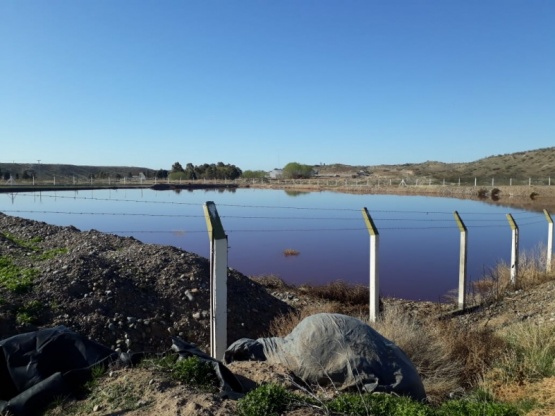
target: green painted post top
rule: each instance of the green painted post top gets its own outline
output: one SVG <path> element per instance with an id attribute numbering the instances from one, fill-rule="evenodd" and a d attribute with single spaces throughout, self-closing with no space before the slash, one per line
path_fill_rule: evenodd
<path id="1" fill-rule="evenodd" d="M 465 225 L 457 211 L 454 211 L 453 215 L 454 215 L 458 227 L 461 232 L 467 232 L 467 229 Z"/>
<path id="2" fill-rule="evenodd" d="M 553 221 L 549 212 L 545 209 L 543 211 L 545 215 L 548 222 L 548 223 L 553 224 Z"/>
<path id="3" fill-rule="evenodd" d="M 366 207 L 362 209 L 362 214 L 366 224 L 369 234 L 373 236 L 378 236 L 379 234 L 378 230 L 373 221 Z"/>
<path id="4" fill-rule="evenodd" d="M 518 227 L 514 219 L 511 214 L 506 214 L 506 216 L 512 230 L 518 230 Z"/>
<path id="5" fill-rule="evenodd" d="M 218 214 L 215 203 L 211 201 L 207 201 L 203 206 L 208 232 L 210 238 L 216 240 L 225 239 L 226 237 L 221 220 Z"/>

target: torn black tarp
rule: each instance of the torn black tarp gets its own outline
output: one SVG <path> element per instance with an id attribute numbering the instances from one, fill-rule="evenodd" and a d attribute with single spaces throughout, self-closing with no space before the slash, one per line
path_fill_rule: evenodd
<path id="1" fill-rule="evenodd" d="M 90 340 L 74 332 L 63 326 L 56 327 L 17 335 L 0 341 L 0 412 L 8 410 L 12 413 L 18 415 L 32 414 L 43 407 L 56 397 L 69 394 L 89 379 L 91 375 L 91 370 L 93 366 L 106 364 L 110 361 L 118 359 L 118 353 L 100 344 Z"/>
<path id="2" fill-rule="evenodd" d="M 202 361 L 209 364 L 213 368 L 215 373 L 219 380 L 220 385 L 220 389 L 225 395 L 232 397 L 238 397 L 235 395 L 230 395 L 231 392 L 239 393 L 243 392 L 243 388 L 240 382 L 230 370 L 221 362 L 213 358 L 199 349 L 193 344 L 187 342 L 178 337 L 172 337 L 172 345 L 171 349 L 179 355 L 182 360 L 192 356 L 197 356 Z"/>
<path id="3" fill-rule="evenodd" d="M 91 378 L 93 366 L 106 366 L 111 363 L 116 362 L 127 365 L 137 362 L 146 353 L 120 354 L 63 326 L 58 327 L 20 334 L 0 341 L 0 414 L 7 411 L 15 415 L 31 415 L 37 413 L 57 397 L 69 395 Z M 172 350 L 184 358 L 194 355 L 205 361 L 210 362 L 220 380 L 220 389 L 230 397 L 232 392 L 240 393 L 242 388 L 240 383 L 231 372 L 220 362 L 211 358 L 191 344 L 174 337 Z"/>

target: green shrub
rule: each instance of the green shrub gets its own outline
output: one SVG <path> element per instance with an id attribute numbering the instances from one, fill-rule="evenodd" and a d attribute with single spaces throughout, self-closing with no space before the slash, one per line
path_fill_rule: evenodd
<path id="1" fill-rule="evenodd" d="M 215 390 L 219 385 L 219 381 L 214 369 L 210 363 L 201 360 L 198 356 L 193 356 L 176 361 L 173 357 L 169 356 L 160 360 L 159 364 L 162 368 L 170 373 L 171 378 L 182 383 L 203 389 L 210 390 Z"/>
<path id="2" fill-rule="evenodd" d="M 327 406 L 329 410 L 341 415 L 358 416 L 474 416 L 519 416 L 520 412 L 514 406 L 503 403 L 495 402 L 488 396 L 478 393 L 469 397 L 469 398 L 445 402 L 437 408 L 403 397 L 386 394 L 343 394 L 330 401 Z"/>
<path id="3" fill-rule="evenodd" d="M 239 400 L 237 410 L 239 416 L 277 416 L 286 410 L 292 400 L 292 394 L 288 393 L 284 387 L 274 384 L 264 384 L 248 393 L 245 397 Z"/>
<path id="4" fill-rule="evenodd" d="M 432 408 L 424 404 L 417 402 L 405 397 L 395 396 L 387 394 L 367 394 L 345 394 L 341 395 L 329 402 L 328 407 L 329 409 L 342 415 L 363 416 L 369 415 L 376 416 L 433 416 L 435 413 Z"/>
<path id="5" fill-rule="evenodd" d="M 513 406 L 509 404 L 490 401 L 479 401 L 463 399 L 445 402 L 437 411 L 438 416 L 507 416 L 519 416 L 521 413 Z"/>

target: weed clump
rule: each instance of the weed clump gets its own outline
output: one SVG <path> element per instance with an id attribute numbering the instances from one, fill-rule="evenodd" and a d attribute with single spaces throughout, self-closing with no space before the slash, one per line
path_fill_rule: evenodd
<path id="1" fill-rule="evenodd" d="M 490 381 L 523 383 L 537 381 L 543 378 L 555 376 L 555 328 L 553 325 L 541 326 L 528 323 L 520 323 L 512 326 L 503 336 L 508 346 L 496 362 L 496 365 L 490 376 Z"/>
<path id="2" fill-rule="evenodd" d="M 300 255 L 300 253 L 299 251 L 294 249 L 288 248 L 283 251 L 283 253 L 285 257 L 298 256 Z"/>
<path id="3" fill-rule="evenodd" d="M 310 292 L 313 296 L 321 299 L 334 302 L 338 302 L 345 305 L 368 305 L 368 287 L 361 285 L 353 285 L 341 280 L 337 280 L 328 284 L 316 286 L 306 285 L 301 286 L 302 291 Z"/>
<path id="4" fill-rule="evenodd" d="M 182 359 L 177 359 L 173 356 L 168 356 L 154 361 L 155 366 L 159 367 L 163 372 L 168 373 L 172 379 L 181 383 L 207 391 L 216 391 L 219 385 L 219 381 L 215 371 L 211 364 L 202 360 L 196 356 L 192 356 Z"/>
<path id="5" fill-rule="evenodd" d="M 278 416 L 285 411 L 294 399 L 294 395 L 290 393 L 282 386 L 271 383 L 269 384 L 264 384 L 253 390 L 244 397 L 238 401 L 237 412 L 238 416 Z"/>
<path id="6" fill-rule="evenodd" d="M 476 393 L 465 398 L 461 399 L 446 401 L 439 407 L 436 414 L 440 416 L 518 416 L 522 414 L 516 407 L 510 404 L 496 401 L 489 395 L 478 390 Z"/>
<path id="7" fill-rule="evenodd" d="M 384 394 L 358 394 L 350 393 L 348 394 L 343 394 L 330 401 L 327 406 L 331 410 L 343 415 L 361 415 L 384 416 L 398 415 L 433 416 L 435 413 L 432 408 L 422 403 L 414 401 L 408 398 Z"/>
<path id="8" fill-rule="evenodd" d="M 35 324 L 39 321 L 40 315 L 44 308 L 40 301 L 34 300 L 27 303 L 18 309 L 16 315 L 16 320 L 17 324 L 22 325 L 26 325 Z"/>
<path id="9" fill-rule="evenodd" d="M 24 293 L 30 290 L 31 287 L 35 278 L 38 274 L 37 270 L 30 268 L 23 268 L 16 265 L 8 258 L 4 257 L 0 257 L 0 285 L 11 291 L 18 293 Z"/>

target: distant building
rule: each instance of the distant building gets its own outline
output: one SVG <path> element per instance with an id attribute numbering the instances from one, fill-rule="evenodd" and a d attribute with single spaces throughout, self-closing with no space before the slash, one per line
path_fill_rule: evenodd
<path id="1" fill-rule="evenodd" d="M 272 179 L 277 179 L 282 177 L 283 171 L 282 169 L 273 169 L 272 171 L 268 172 L 269 177 Z"/>

